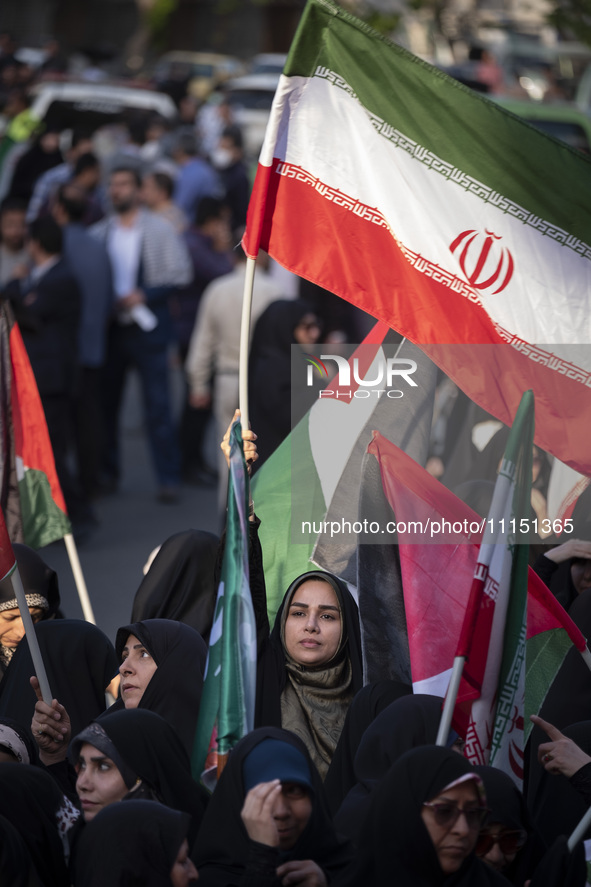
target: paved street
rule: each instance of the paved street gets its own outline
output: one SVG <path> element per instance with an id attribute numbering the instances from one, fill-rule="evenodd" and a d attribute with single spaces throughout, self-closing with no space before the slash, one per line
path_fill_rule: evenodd
<path id="1" fill-rule="evenodd" d="M 147 443 L 143 430 L 137 385 L 133 376 L 127 390 L 123 413 L 123 476 L 119 491 L 115 494 L 97 501 L 95 509 L 100 525 L 85 544 L 79 547 L 79 554 L 98 626 L 114 641 L 117 627 L 129 621 L 134 594 L 142 578 L 142 568 L 152 550 L 172 534 L 188 528 L 203 529 L 218 533 L 215 489 L 192 486 L 183 486 L 181 502 L 175 505 L 160 505 L 155 498 L 156 484 L 151 467 Z M 40 551 L 41 556 L 58 572 L 63 614 L 71 618 L 83 618 L 64 543 L 60 541 Z M 212 433 L 208 442 L 210 464 L 215 464 L 215 443 Z M 180 374 L 175 374 L 175 390 L 180 391 Z"/>

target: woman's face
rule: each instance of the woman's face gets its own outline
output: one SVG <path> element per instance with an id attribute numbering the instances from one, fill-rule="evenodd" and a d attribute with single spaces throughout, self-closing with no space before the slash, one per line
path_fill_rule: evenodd
<path id="1" fill-rule="evenodd" d="M 137 707 L 157 667 L 156 663 L 147 650 L 134 635 L 129 635 L 122 653 L 122 662 L 119 670 L 121 677 L 121 695 L 125 708 L 129 709 Z"/>
<path id="2" fill-rule="evenodd" d="M 173 887 L 188 887 L 189 884 L 197 881 L 198 877 L 198 873 L 192 861 L 189 857 L 189 848 L 188 841 L 186 838 L 181 845 L 175 861 L 170 873 L 170 877 Z"/>
<path id="3" fill-rule="evenodd" d="M 486 853 L 482 855 L 478 852 L 482 859 L 493 868 L 502 873 L 515 859 L 519 850 L 517 845 L 512 852 L 509 852 L 505 846 L 503 841 L 495 840 L 491 848 Z M 520 834 L 500 823 L 494 823 L 486 826 L 485 831 L 486 835 L 497 839 L 505 835 L 510 837 Z"/>
<path id="4" fill-rule="evenodd" d="M 310 313 L 303 316 L 294 330 L 294 338 L 297 343 L 301 345 L 312 345 L 317 343 L 320 337 L 320 324 L 317 317 L 314 314 Z"/>
<path id="5" fill-rule="evenodd" d="M 450 823 L 441 822 L 448 808 L 458 808 L 464 811 L 482 810 L 475 784 L 471 781 L 445 790 L 427 803 L 437 805 L 439 809 L 423 804 L 421 812 L 421 816 L 434 846 L 442 870 L 446 875 L 456 872 L 474 849 L 480 830 L 481 818 L 476 817 L 470 823 L 463 813 Z"/>
<path id="6" fill-rule="evenodd" d="M 7 647 L 16 648 L 24 636 L 25 631 L 19 609 L 17 608 L 0 612 L 0 644 Z M 37 623 L 43 618 L 43 609 L 36 607 L 29 607 L 29 611 L 33 622 Z"/>
<path id="7" fill-rule="evenodd" d="M 284 634 L 286 650 L 294 661 L 301 665 L 316 666 L 328 663 L 335 655 L 339 646 L 342 630 L 341 614 L 337 597 L 330 584 L 322 580 L 311 579 L 302 583 L 293 594 L 286 618 Z"/>
<path id="8" fill-rule="evenodd" d="M 113 761 L 89 743 L 84 743 L 81 748 L 76 766 L 77 775 L 76 790 L 81 803 L 85 822 L 90 822 L 100 810 L 112 803 L 122 800 L 129 791 L 120 773 Z"/>
<path id="9" fill-rule="evenodd" d="M 285 851 L 293 848 L 309 821 L 312 811 L 312 802 L 310 796 L 305 787 L 298 784 L 285 782 L 281 786 L 281 790 L 273 806 L 272 816 L 277 829 L 279 840 L 279 849 Z"/>

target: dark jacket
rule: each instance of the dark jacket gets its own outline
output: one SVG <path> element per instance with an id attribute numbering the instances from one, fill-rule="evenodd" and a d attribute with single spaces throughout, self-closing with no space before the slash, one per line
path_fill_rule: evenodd
<path id="1" fill-rule="evenodd" d="M 78 285 L 65 261 L 61 259 L 36 281 L 27 278 L 22 281 L 10 281 L 3 294 L 13 303 L 16 319 L 19 325 L 41 397 L 52 395 L 68 395 L 73 393 L 77 385 L 78 349 L 78 333 L 81 305 L 81 297 Z"/>

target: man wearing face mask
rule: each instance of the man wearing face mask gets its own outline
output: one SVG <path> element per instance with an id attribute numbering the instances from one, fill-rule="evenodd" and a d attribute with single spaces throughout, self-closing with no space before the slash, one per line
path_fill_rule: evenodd
<path id="1" fill-rule="evenodd" d="M 250 193 L 250 185 L 247 169 L 243 159 L 243 142 L 241 130 L 236 126 L 229 126 L 223 132 L 218 145 L 211 153 L 211 160 L 221 178 L 226 194 L 225 202 L 230 208 L 231 213 L 230 224 L 232 232 L 245 226 L 247 210 Z"/>

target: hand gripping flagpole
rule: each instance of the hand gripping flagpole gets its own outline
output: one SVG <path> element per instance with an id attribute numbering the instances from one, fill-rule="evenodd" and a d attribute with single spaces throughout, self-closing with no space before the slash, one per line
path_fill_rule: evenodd
<path id="1" fill-rule="evenodd" d="M 18 567 L 17 565 L 10 577 L 24 627 L 27 641 L 32 658 L 34 671 L 38 680 L 44 702 L 50 706 L 53 698 L 43 661 L 37 637 L 35 631 Z"/>

